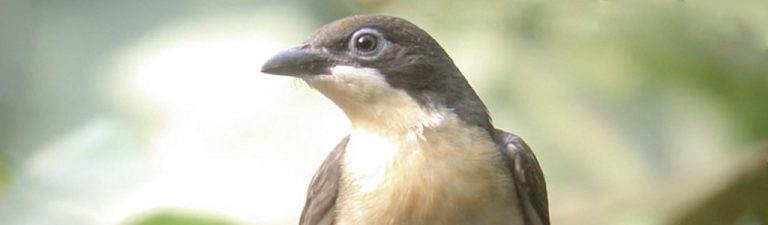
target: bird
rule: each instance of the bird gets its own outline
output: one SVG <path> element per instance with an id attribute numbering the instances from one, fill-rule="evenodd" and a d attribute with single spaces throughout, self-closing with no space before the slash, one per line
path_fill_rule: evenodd
<path id="1" fill-rule="evenodd" d="M 321 27 L 300 45 L 281 51 L 267 60 L 261 68 L 262 73 L 299 78 L 336 104 L 349 120 L 352 129 L 329 154 L 311 180 L 299 225 L 456 225 L 461 224 L 484 225 L 550 225 L 545 179 L 537 159 L 527 144 L 518 136 L 493 127 L 486 107 L 444 49 L 427 32 L 403 18 L 383 15 L 356 15 L 339 19 Z"/>

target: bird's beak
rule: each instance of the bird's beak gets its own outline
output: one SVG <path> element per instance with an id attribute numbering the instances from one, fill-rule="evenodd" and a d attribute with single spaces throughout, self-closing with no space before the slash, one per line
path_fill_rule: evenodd
<path id="1" fill-rule="evenodd" d="M 261 69 L 263 73 L 278 75 L 299 76 L 329 74 L 329 68 L 333 61 L 330 54 L 311 48 L 310 49 L 307 45 L 288 49 L 278 53 L 264 63 Z"/>

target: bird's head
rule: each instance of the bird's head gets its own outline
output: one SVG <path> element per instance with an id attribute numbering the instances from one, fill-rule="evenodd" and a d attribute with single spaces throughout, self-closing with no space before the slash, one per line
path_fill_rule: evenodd
<path id="1" fill-rule="evenodd" d="M 445 51 L 428 33 L 411 23 L 401 18 L 386 16 L 352 16 L 335 21 L 322 27 L 300 46 L 280 52 L 263 65 L 262 72 L 272 74 L 299 77 L 337 104 L 347 115 L 354 126 L 379 126 L 382 122 L 394 127 L 404 128 L 429 122 L 450 113 L 455 114 L 466 123 L 490 128 L 490 122 L 485 107 Z"/>

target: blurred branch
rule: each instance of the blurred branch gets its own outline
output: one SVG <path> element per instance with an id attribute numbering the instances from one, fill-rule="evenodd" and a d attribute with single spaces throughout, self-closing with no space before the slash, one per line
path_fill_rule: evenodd
<path id="1" fill-rule="evenodd" d="M 733 180 L 722 189 L 706 197 L 698 204 L 692 207 L 685 213 L 669 224 L 674 225 L 709 225 L 768 224 L 768 145 L 759 150 L 742 168 L 744 168 L 735 176 Z"/>

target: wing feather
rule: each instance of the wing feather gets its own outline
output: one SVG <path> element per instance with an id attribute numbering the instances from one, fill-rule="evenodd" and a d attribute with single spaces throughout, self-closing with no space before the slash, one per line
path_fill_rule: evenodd
<path id="1" fill-rule="evenodd" d="M 548 203 L 546 186 L 543 174 L 538 162 L 534 154 L 528 146 L 519 136 L 500 130 L 496 130 L 496 133 L 502 142 L 512 176 L 516 186 L 516 190 L 521 204 L 526 225 L 550 225 L 548 209 Z"/>
<path id="2" fill-rule="evenodd" d="M 349 135 L 342 140 L 326 158 L 321 166 L 314 176 L 311 182 L 308 190 L 307 197 L 304 208 L 301 215 L 300 225 L 332 225 L 335 217 L 334 211 L 339 188 L 339 183 L 341 175 L 341 162 L 349 139 Z"/>

